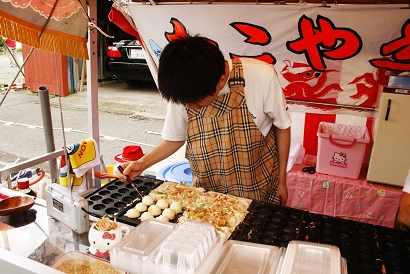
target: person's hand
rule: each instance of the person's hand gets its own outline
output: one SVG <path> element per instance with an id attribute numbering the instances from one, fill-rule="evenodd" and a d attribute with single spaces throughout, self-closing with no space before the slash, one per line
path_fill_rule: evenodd
<path id="1" fill-rule="evenodd" d="M 280 204 L 283 206 L 285 206 L 288 198 L 288 193 L 286 183 L 279 183 L 278 188 L 278 196 L 280 200 Z"/>
<path id="2" fill-rule="evenodd" d="M 118 167 L 115 171 L 115 172 L 118 177 L 123 183 L 127 183 L 127 179 L 126 176 L 127 176 L 132 180 L 136 177 L 140 175 L 144 170 L 145 169 L 143 163 L 139 161 L 128 161 L 130 162 L 121 163 L 120 166 L 124 169 L 122 174 L 118 169 Z"/>

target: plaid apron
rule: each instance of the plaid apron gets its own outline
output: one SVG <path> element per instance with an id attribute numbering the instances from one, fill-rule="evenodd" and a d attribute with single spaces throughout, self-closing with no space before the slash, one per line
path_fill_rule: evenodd
<path id="1" fill-rule="evenodd" d="M 193 178 L 193 186 L 202 187 L 208 191 L 214 191 L 276 204 L 280 203 L 277 193 L 279 180 L 278 173 L 278 156 L 273 125 L 265 138 L 257 127 L 252 118 L 245 101 L 242 66 L 239 59 L 234 59 L 233 69 L 230 75 L 230 92 L 224 95 L 218 96 L 209 106 L 198 109 L 187 109 L 188 117 L 188 137 L 186 149 L 186 157 L 190 162 Z M 238 70 L 242 77 L 238 79 Z"/>

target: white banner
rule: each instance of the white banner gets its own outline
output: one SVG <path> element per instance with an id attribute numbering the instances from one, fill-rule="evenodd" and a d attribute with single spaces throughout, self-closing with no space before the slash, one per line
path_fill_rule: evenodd
<path id="1" fill-rule="evenodd" d="M 141 3 L 128 3 L 128 9 L 140 34 L 151 61 L 151 69 L 155 78 L 160 54 L 165 46 L 178 35 L 191 34 L 199 34 L 208 38 L 217 43 L 226 58 L 249 57 L 260 59 L 274 64 L 287 99 L 365 107 L 374 107 L 379 84 L 387 84 L 388 75 L 410 70 L 410 28 L 409 9 L 401 9 L 407 5 L 334 5 L 327 7 L 320 7 L 314 4 L 302 5 L 293 4 L 283 5 L 241 3 L 219 4 L 173 4 L 149 5 Z M 339 108 L 314 106 L 313 108 L 328 111 Z"/>

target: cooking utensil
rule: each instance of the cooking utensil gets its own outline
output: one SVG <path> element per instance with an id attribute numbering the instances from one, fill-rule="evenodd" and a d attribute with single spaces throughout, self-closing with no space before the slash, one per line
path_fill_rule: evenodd
<path id="1" fill-rule="evenodd" d="M 132 187 L 137 191 L 141 198 L 143 198 L 143 195 L 142 195 L 134 184 L 130 177 L 126 175 L 125 174 L 128 183 L 131 184 Z M 118 169 L 122 174 L 124 170 L 122 166 L 120 165 L 119 164 Z"/>
<path id="2" fill-rule="evenodd" d="M 0 216 L 8 215 L 16 213 L 22 212 L 29 209 L 33 206 L 35 202 L 35 198 L 33 197 L 13 196 L 15 197 L 10 197 L 1 201 L 0 202 Z"/>

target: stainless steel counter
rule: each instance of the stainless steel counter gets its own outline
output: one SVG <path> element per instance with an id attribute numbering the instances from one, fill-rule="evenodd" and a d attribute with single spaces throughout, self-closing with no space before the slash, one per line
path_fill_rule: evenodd
<path id="1" fill-rule="evenodd" d="M 88 253 L 88 233 L 79 234 L 75 233 L 68 227 L 59 221 L 48 216 L 45 200 L 37 198 L 34 206 L 28 210 L 23 212 L 5 216 L 0 216 L 0 230 L 1 234 L 0 241 L 0 268 L 2 273 L 62 273 L 49 267 L 61 254 L 75 250 Z"/>

